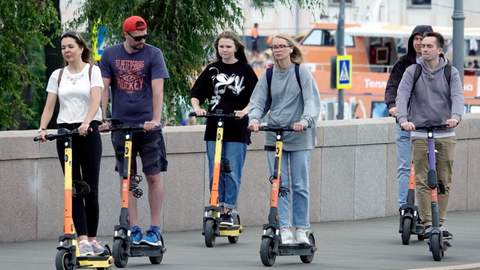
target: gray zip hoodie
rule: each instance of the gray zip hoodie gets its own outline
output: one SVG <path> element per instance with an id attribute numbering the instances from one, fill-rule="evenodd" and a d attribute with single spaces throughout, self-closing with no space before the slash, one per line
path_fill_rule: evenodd
<path id="1" fill-rule="evenodd" d="M 450 84 L 450 90 L 444 74 L 444 68 L 449 62 L 440 56 L 439 65 L 432 70 L 427 65 L 421 56 L 416 62 L 422 66 L 422 72 L 412 93 L 412 87 L 416 65 L 412 65 L 406 69 L 399 86 L 396 101 L 396 106 L 398 110 L 398 120 L 400 124 L 408 121 L 413 123 L 416 127 L 438 125 L 445 124 L 447 119 L 453 118 L 460 121 L 464 111 L 464 101 L 463 86 L 457 69 L 452 66 Z M 443 133 L 453 133 L 453 129 L 448 129 Z"/>
<path id="2" fill-rule="evenodd" d="M 268 98 L 268 86 L 265 72 L 258 81 L 250 100 L 250 110 L 248 114 L 250 121 L 259 120 L 265 116 L 264 120 L 270 125 L 276 127 L 291 127 L 293 123 L 301 121 L 306 124 L 309 128 L 303 132 L 286 132 L 284 138 L 284 151 L 296 151 L 313 149 L 315 146 L 316 135 L 315 134 L 316 124 L 320 111 L 320 102 L 319 93 L 311 72 L 304 65 L 300 65 L 299 70 L 300 79 L 303 91 L 301 93 L 295 74 L 295 65 L 291 64 L 286 70 L 281 70 L 275 67 L 273 69 L 271 85 L 271 106 L 266 109 Z M 266 136 L 266 144 L 271 146 L 275 145 L 275 134 L 269 131 Z"/>

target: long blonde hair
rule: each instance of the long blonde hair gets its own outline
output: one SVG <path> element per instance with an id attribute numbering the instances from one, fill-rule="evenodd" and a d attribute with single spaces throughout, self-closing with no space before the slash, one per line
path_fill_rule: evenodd
<path id="1" fill-rule="evenodd" d="M 278 35 L 274 35 L 272 40 L 273 42 L 273 39 L 278 38 L 286 40 L 288 45 L 293 49 L 292 53 L 290 53 L 290 59 L 292 63 L 294 63 L 299 64 L 303 62 L 303 56 L 301 51 L 297 44 L 293 39 L 286 35 L 282 34 L 276 34 Z M 275 62 L 277 62 L 276 59 Z"/>

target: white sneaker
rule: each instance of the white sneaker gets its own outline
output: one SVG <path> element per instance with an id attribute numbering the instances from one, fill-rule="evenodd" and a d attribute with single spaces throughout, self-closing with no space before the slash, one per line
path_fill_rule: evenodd
<path id="1" fill-rule="evenodd" d="M 83 241 L 79 241 L 78 245 L 80 256 L 87 256 L 94 255 L 94 253 L 92 247 L 88 241 L 86 240 L 81 240 Z"/>
<path id="2" fill-rule="evenodd" d="M 89 242 L 92 248 L 93 252 L 95 255 L 99 255 L 104 254 L 105 250 L 104 246 L 99 243 L 98 241 L 94 240 Z"/>
<path id="3" fill-rule="evenodd" d="M 307 230 L 305 229 L 297 228 L 295 232 L 295 237 L 297 242 L 300 243 L 310 244 L 310 242 L 307 236 Z"/>
<path id="4" fill-rule="evenodd" d="M 291 228 L 281 228 L 280 232 L 281 240 L 282 244 L 295 244 L 296 242 L 292 232 L 290 229 Z"/>

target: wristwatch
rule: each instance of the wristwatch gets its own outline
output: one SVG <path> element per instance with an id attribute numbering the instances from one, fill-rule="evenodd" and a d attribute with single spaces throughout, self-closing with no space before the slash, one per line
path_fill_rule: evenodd
<path id="1" fill-rule="evenodd" d="M 42 131 L 45 131 L 47 129 L 45 128 L 39 128 L 37 131 L 38 133 Z"/>

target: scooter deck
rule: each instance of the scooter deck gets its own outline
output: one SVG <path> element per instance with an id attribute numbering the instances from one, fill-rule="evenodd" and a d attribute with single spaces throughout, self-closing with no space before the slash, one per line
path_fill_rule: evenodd
<path id="1" fill-rule="evenodd" d="M 300 244 L 280 244 L 278 247 L 278 256 L 284 256 L 299 255 L 301 256 L 306 255 L 310 255 L 314 254 L 317 249 L 316 247 L 309 244 L 302 243 Z"/>
<path id="2" fill-rule="evenodd" d="M 219 228 L 219 236 L 239 236 L 241 233 L 243 229 L 243 226 L 241 225 L 236 225 L 236 224 L 232 226 L 226 225 L 220 225 Z"/>
<path id="3" fill-rule="evenodd" d="M 79 264 L 79 268 L 91 268 L 95 269 L 100 268 L 108 268 L 112 266 L 113 264 L 113 257 L 109 255 L 107 256 L 83 256 L 77 257 L 78 262 Z"/>
<path id="4" fill-rule="evenodd" d="M 152 246 L 145 244 L 140 244 L 136 245 L 131 245 L 130 248 L 130 257 L 142 257 L 146 256 L 151 257 L 156 257 L 161 255 L 166 252 L 166 248 L 163 246 Z"/>

